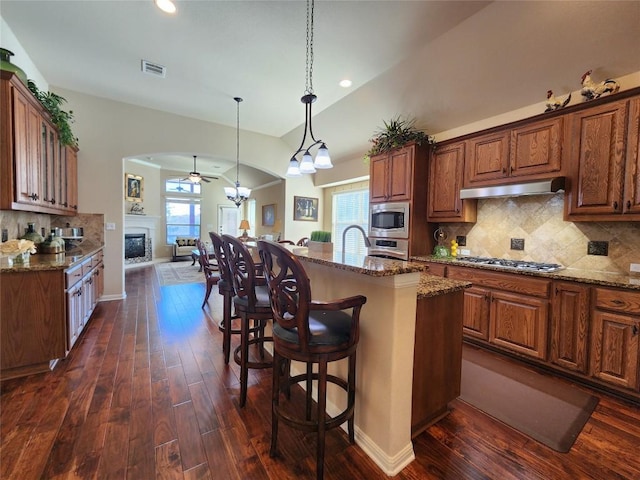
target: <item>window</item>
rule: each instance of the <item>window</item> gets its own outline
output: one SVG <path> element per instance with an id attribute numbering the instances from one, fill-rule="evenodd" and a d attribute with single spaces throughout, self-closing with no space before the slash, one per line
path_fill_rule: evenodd
<path id="1" fill-rule="evenodd" d="M 353 224 L 361 226 L 368 235 L 369 217 L 369 189 L 364 190 L 353 190 L 334 193 L 333 198 L 332 238 L 334 245 L 334 251 L 342 252 L 342 234 L 346 227 Z M 348 233 L 346 240 L 346 244 L 345 253 L 355 255 L 367 255 L 367 248 L 360 232 L 354 230 Z"/>
<path id="2" fill-rule="evenodd" d="M 171 179 L 165 181 L 165 192 L 169 194 L 165 199 L 166 243 L 170 244 L 174 243 L 177 237 L 200 238 L 201 208 L 199 195 L 201 186 L 190 182 L 182 182 L 181 180 Z"/>

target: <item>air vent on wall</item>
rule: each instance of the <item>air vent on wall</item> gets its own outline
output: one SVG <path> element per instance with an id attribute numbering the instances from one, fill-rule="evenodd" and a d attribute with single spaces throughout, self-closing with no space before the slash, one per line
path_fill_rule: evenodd
<path id="1" fill-rule="evenodd" d="M 142 60 L 142 72 L 152 75 L 157 76 L 164 78 L 166 75 L 166 67 L 161 65 L 150 62 L 146 60 Z"/>

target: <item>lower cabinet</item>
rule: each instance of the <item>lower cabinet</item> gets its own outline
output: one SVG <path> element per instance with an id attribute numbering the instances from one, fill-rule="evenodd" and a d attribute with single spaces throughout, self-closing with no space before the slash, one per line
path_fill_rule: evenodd
<path id="1" fill-rule="evenodd" d="M 447 267 L 448 278 L 471 281 L 474 285 L 464 292 L 464 333 L 469 336 L 487 341 L 492 344 L 531 357 L 544 360 L 547 356 L 547 334 L 549 311 L 549 290 L 551 282 L 547 280 L 462 267 Z"/>
<path id="2" fill-rule="evenodd" d="M 589 326 L 590 314 L 589 309 L 590 287 L 572 282 L 554 282 L 553 286 L 550 346 L 550 361 L 554 364 L 566 369 L 582 373 L 587 373 Z"/>
<path id="3" fill-rule="evenodd" d="M 640 330 L 640 292 L 624 292 L 616 290 L 601 288 L 594 288 L 594 309 L 592 316 L 590 375 L 607 383 L 634 390 L 639 392 Z"/>
<path id="4" fill-rule="evenodd" d="M 67 269 L 39 270 L 35 268 L 26 270 L 3 271 L 0 286 L 0 379 L 4 380 L 49 371 L 58 360 L 66 356 L 86 325 L 102 293 L 102 252 L 99 251 L 80 264 Z"/>

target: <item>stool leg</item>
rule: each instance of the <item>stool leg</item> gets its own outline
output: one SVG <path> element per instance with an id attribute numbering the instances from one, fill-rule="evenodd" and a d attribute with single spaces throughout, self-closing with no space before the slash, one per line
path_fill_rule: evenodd
<path id="1" fill-rule="evenodd" d="M 240 374 L 240 407 L 244 407 L 246 402 L 248 378 L 248 353 L 249 355 L 248 346 L 249 336 L 248 332 L 249 328 L 249 320 L 244 312 L 241 316 L 241 327 L 240 364 L 241 369 Z"/>
<path id="2" fill-rule="evenodd" d="M 326 398 L 327 376 L 327 362 L 323 358 L 318 365 L 318 416 L 317 420 L 318 424 L 317 441 L 317 480 L 323 480 L 324 464 L 325 440 L 326 422 Z"/>
<path id="3" fill-rule="evenodd" d="M 349 357 L 348 374 L 348 397 L 347 404 L 348 406 L 355 405 L 355 396 L 356 374 L 356 354 L 355 352 Z M 348 420 L 348 430 L 349 440 L 351 444 L 355 444 L 354 422 L 355 414 L 354 410 Z"/>
<path id="4" fill-rule="evenodd" d="M 306 365 L 306 420 L 311 420 L 312 410 L 312 387 L 313 363 L 309 361 Z"/>
<path id="5" fill-rule="evenodd" d="M 282 359 L 274 347 L 273 362 L 272 389 L 272 431 L 271 436 L 270 457 L 274 457 L 276 455 L 278 428 L 278 418 L 277 411 L 279 407 L 279 395 L 281 370 L 283 365 Z"/>
<path id="6" fill-rule="evenodd" d="M 231 323 L 231 312 L 232 300 L 230 292 L 223 293 L 223 352 L 225 364 L 229 363 L 230 354 L 231 336 L 231 332 L 232 328 Z"/>
<path id="7" fill-rule="evenodd" d="M 205 308 L 204 307 L 208 300 L 213 286 L 213 282 L 212 284 L 209 280 L 207 280 L 207 284 L 206 291 L 203 302 L 201 308 Z"/>

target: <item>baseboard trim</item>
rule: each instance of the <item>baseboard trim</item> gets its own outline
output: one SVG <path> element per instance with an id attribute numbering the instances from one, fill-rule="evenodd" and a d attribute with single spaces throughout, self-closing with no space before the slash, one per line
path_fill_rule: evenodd
<path id="1" fill-rule="evenodd" d="M 357 443 L 363 450 L 381 469 L 387 476 L 395 476 L 400 472 L 415 459 L 415 455 L 412 442 L 410 442 L 394 456 L 389 456 L 380 449 L 376 443 L 372 441 L 369 437 L 356 427 L 355 435 Z"/>

